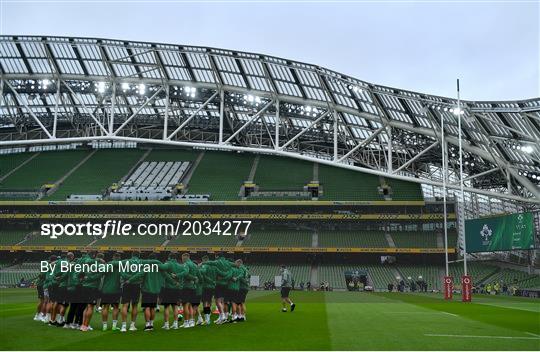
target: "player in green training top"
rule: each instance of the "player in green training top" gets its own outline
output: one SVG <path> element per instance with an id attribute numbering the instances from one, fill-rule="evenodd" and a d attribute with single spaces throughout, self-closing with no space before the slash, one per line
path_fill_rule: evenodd
<path id="1" fill-rule="evenodd" d="M 119 306 L 121 294 L 121 283 L 119 265 L 121 257 L 120 253 L 117 252 L 113 254 L 112 260 L 108 264 L 113 265 L 113 271 L 104 273 L 101 288 L 102 322 L 103 326 L 101 330 L 106 331 L 108 326 L 108 319 L 109 307 L 113 306 L 112 317 L 112 330 L 119 330 L 117 327 L 117 321 L 119 313 Z"/>
<path id="2" fill-rule="evenodd" d="M 170 281 L 166 281 L 160 295 L 160 301 L 164 308 L 164 324 L 162 328 L 166 330 L 170 329 L 169 321 L 170 317 L 170 312 L 169 307 L 171 308 L 173 315 L 173 320 L 172 329 L 178 329 L 178 320 L 174 317 L 177 310 L 181 294 L 181 288 L 183 288 L 183 276 L 186 272 L 185 267 L 178 262 L 178 253 L 171 252 L 165 265 L 167 268 L 167 275 L 169 275 L 177 281 L 173 285 Z"/>
<path id="3" fill-rule="evenodd" d="M 80 328 L 81 331 L 87 331 L 91 330 L 90 323 L 99 294 L 99 285 L 100 287 L 102 273 L 96 272 L 84 271 L 83 273 L 81 282 L 82 286 L 82 298 L 84 303 L 86 303 L 86 308 L 83 314 L 83 322 Z M 103 253 L 98 253 L 94 259 L 87 260 L 88 264 L 89 263 L 97 262 L 103 264 L 104 262 L 103 257 Z M 91 255 L 96 253 L 92 252 Z"/>
<path id="4" fill-rule="evenodd" d="M 289 304 L 290 306 L 291 312 L 293 312 L 296 306 L 290 298 L 289 293 L 292 288 L 292 282 L 293 278 L 290 272 L 285 265 L 281 265 L 280 272 L 282 278 L 281 281 L 281 290 L 282 308 L 282 312 L 287 312 L 286 305 Z"/>
<path id="5" fill-rule="evenodd" d="M 242 259 L 238 259 L 240 266 L 239 266 L 243 273 L 243 274 L 240 278 L 239 306 L 238 321 L 242 322 L 246 320 L 246 306 L 245 302 L 249 290 L 250 280 L 251 274 L 250 276 L 249 270 L 243 263 Z"/>
<path id="6" fill-rule="evenodd" d="M 129 279 L 133 276 L 137 274 L 137 272 L 130 272 L 121 272 L 122 291 L 121 298 L 122 307 L 121 311 L 122 323 L 121 332 L 126 332 L 128 307 L 131 303 L 131 322 L 129 330 L 132 331 L 137 331 L 135 324 L 137 316 L 137 308 L 140 297 L 142 278 L 136 281 L 129 282 Z M 132 264 L 139 264 L 140 260 L 140 252 L 136 251 L 133 251 L 130 259 L 125 260 Z"/>
<path id="7" fill-rule="evenodd" d="M 209 260 L 208 254 L 202 257 L 202 261 L 199 270 L 200 270 L 203 282 L 202 283 L 202 292 L 201 299 L 203 303 L 203 310 L 205 322 L 206 325 L 210 325 L 211 321 L 210 318 L 211 314 L 211 310 L 212 298 L 214 295 L 216 285 L 216 281 L 217 271 L 215 267 L 207 264 Z"/>
<path id="8" fill-rule="evenodd" d="M 184 281 L 182 297 L 184 313 L 184 321 L 183 328 L 191 328 L 195 326 L 194 315 L 192 304 L 197 301 L 196 290 L 196 286 L 198 279 L 197 272 L 198 270 L 196 265 L 191 261 L 189 253 L 182 253 L 182 262 L 185 267 L 187 272 L 184 276 Z"/>
<path id="9" fill-rule="evenodd" d="M 229 272 L 232 269 L 233 263 L 228 260 L 220 253 L 215 254 L 216 259 L 212 261 L 205 262 L 206 265 L 211 265 L 215 267 L 217 271 L 215 291 L 215 295 L 216 305 L 219 311 L 219 318 L 215 322 L 216 324 L 220 324 L 228 320 L 228 308 L 225 303 L 228 295 L 228 277 L 230 277 Z"/>
<path id="10" fill-rule="evenodd" d="M 45 317 L 46 311 L 45 313 L 46 302 L 44 294 L 43 283 L 44 285 L 45 277 L 46 275 L 44 271 L 41 271 L 36 279 L 35 284 L 37 292 L 38 299 L 38 303 L 35 316 L 34 315 L 34 320 L 37 321 L 43 321 Z"/>
<path id="11" fill-rule="evenodd" d="M 142 279 L 141 294 L 141 308 L 143 308 L 146 322 L 144 331 L 149 331 L 153 330 L 153 323 L 155 319 L 155 309 L 157 305 L 158 297 L 163 287 L 166 280 L 170 280 L 170 284 L 175 285 L 174 281 L 167 273 L 168 269 L 166 265 L 158 261 L 155 253 L 151 253 L 148 258 L 148 260 L 142 260 L 141 264 L 149 264 L 156 265 L 158 269 L 140 272 L 133 276 L 128 281 L 128 283 L 136 282 Z"/>

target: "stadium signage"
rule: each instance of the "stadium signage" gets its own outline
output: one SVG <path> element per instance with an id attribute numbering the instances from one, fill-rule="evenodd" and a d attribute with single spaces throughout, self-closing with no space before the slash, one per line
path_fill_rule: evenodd
<path id="1" fill-rule="evenodd" d="M 0 219 L 67 219 L 71 220 L 76 219 L 84 220 L 93 219 L 113 220 L 111 219 L 165 220 L 194 219 L 237 220 L 264 220 L 268 219 L 273 220 L 378 220 L 382 221 L 391 220 L 439 220 L 443 219 L 443 214 L 284 214 L 262 213 L 208 214 L 204 213 L 200 214 L 186 213 L 148 213 L 144 214 L 136 213 L 112 213 L 108 214 L 86 213 L 52 213 L 46 214 L 26 213 L 18 213 L 14 214 L 0 214 Z M 456 219 L 455 213 L 449 213 L 447 219 Z"/>
<path id="2" fill-rule="evenodd" d="M 118 251 L 153 251 L 158 252 L 179 251 L 202 252 L 220 252 L 239 253 L 262 252 L 318 253 L 399 253 L 422 254 L 440 254 L 444 253 L 444 248 L 325 248 L 303 247 L 230 247 L 210 246 L 206 247 L 190 246 L 168 246 L 164 247 L 142 246 L 127 246 L 96 246 L 95 248 L 101 251 L 115 250 Z M 0 250 L 17 251 L 31 251 L 35 250 L 50 251 L 83 250 L 87 250 L 88 246 L 26 246 L 16 245 L 14 246 L 0 246 Z M 449 248 L 447 253 L 455 253 L 455 248 Z"/>
<path id="3" fill-rule="evenodd" d="M 534 230 L 533 217 L 532 213 L 518 213 L 499 216 L 467 220 L 465 226 L 467 252 L 471 253 L 478 252 L 485 252 L 502 251 L 519 249 L 523 250 L 534 249 Z"/>
<path id="4" fill-rule="evenodd" d="M 472 297 L 472 280 L 471 276 L 466 275 L 468 276 L 463 275 L 461 280 L 462 286 L 462 301 L 465 302 L 470 302 Z"/>

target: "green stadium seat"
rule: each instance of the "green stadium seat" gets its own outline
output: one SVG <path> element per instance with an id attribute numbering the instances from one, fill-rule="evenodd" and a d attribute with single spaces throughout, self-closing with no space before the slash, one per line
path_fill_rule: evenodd
<path id="1" fill-rule="evenodd" d="M 44 199 L 53 200 L 65 200 L 70 194 L 102 194 L 114 183 L 118 182 L 131 169 L 144 153 L 144 151 L 136 149 L 104 149 L 98 151 L 68 177 L 55 192 Z"/>
<path id="2" fill-rule="evenodd" d="M 424 232 L 389 232 L 397 248 L 437 248 L 437 234 L 433 232 Z"/>
<path id="3" fill-rule="evenodd" d="M 290 158 L 282 157 L 267 156 L 261 155 L 253 181 L 264 191 L 281 190 L 298 190 L 302 191 L 304 186 L 313 180 L 313 165 L 312 163 Z"/>
<path id="4" fill-rule="evenodd" d="M 353 201 L 384 200 L 377 189 L 380 185 L 379 177 L 374 175 L 354 171 L 320 164 L 319 167 L 319 181 L 323 189 L 323 196 L 318 199 L 322 200 Z"/>
<path id="5" fill-rule="evenodd" d="M 217 235 L 213 233 L 209 235 L 180 235 L 172 238 L 168 244 L 168 245 L 173 246 L 215 246 L 232 247 L 236 246 L 238 241 L 236 237 L 232 235 Z"/>
<path id="6" fill-rule="evenodd" d="M 211 194 L 210 200 L 222 201 L 223 200 L 239 200 L 239 192 L 242 185 L 248 178 L 253 161 L 254 156 L 250 154 L 242 154 L 222 152 L 211 152 L 207 151 L 195 170 L 188 186 L 188 194 Z"/>
<path id="7" fill-rule="evenodd" d="M 7 246 L 14 245 L 24 240 L 27 235 L 30 231 L 20 230 L 15 231 L 11 230 L 0 230 L 0 245 Z"/>
<path id="8" fill-rule="evenodd" d="M 264 283 L 269 281 L 273 283 L 275 282 L 275 276 L 279 276 L 281 274 L 279 273 L 280 265 L 278 264 L 251 264 L 247 263 L 251 276 L 259 276 L 260 287 L 262 287 Z M 305 264 L 289 264 L 287 266 L 293 277 L 296 289 L 299 285 L 302 282 L 306 283 L 310 281 L 310 277 L 311 267 Z"/>
<path id="9" fill-rule="evenodd" d="M 337 230 L 335 231 L 318 231 L 318 246 L 322 248 L 345 247 L 370 248 L 368 247 L 381 248 L 390 247 L 385 237 L 384 232 L 376 231 L 365 232 Z"/>
<path id="10" fill-rule="evenodd" d="M 28 236 L 27 240 L 21 245 L 26 246 L 85 246 L 91 243 L 95 239 L 91 236 L 86 235 L 82 236 L 60 236 L 55 239 L 52 239 L 48 236 L 42 236 L 39 232 L 35 232 Z"/>
<path id="11" fill-rule="evenodd" d="M 37 153 L 16 153 L 14 154 L 0 154 L 0 178 L 4 177 L 7 174 L 27 160 L 31 157 Z"/>
<path id="12" fill-rule="evenodd" d="M 496 266 L 480 262 L 468 261 L 468 274 L 472 277 L 473 285 L 478 285 L 483 282 L 488 278 L 489 278 L 500 269 Z M 454 277 L 454 283 L 458 285 L 460 284 L 462 276 L 464 272 L 463 267 L 463 263 L 461 262 L 459 263 L 451 263 L 449 266 L 449 271 L 450 275 Z"/>
<path id="13" fill-rule="evenodd" d="M 312 247 L 312 233 L 304 230 L 255 230 L 249 232 L 249 235 L 247 239 L 243 241 L 243 246 L 252 247 Z"/>
<path id="14" fill-rule="evenodd" d="M 394 179 L 386 178 L 384 180 L 391 188 L 391 196 L 392 200 L 399 201 L 414 201 L 423 200 L 423 194 L 421 184 L 417 183 Z"/>
<path id="15" fill-rule="evenodd" d="M 41 152 L 38 156 L 34 158 L 5 179 L 0 185 L 0 190 L 4 191 L 11 190 L 29 191 L 34 190 L 38 190 L 45 184 L 51 184 L 57 181 L 79 163 L 84 157 L 88 155 L 89 151 L 83 150 L 72 150 L 68 151 Z"/>

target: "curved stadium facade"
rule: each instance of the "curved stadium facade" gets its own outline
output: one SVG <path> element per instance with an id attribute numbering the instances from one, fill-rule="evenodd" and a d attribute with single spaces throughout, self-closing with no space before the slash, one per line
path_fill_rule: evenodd
<path id="1" fill-rule="evenodd" d="M 344 288 L 343 271 L 360 267 L 368 271 L 368 281 L 377 289 L 383 289 L 398 276 L 424 276 L 432 288 L 440 288 L 445 249 L 443 237 L 442 170 L 448 168 L 449 210 L 448 254 L 456 260 L 462 247 L 457 220 L 489 214 L 537 209 L 540 202 L 540 98 L 498 102 L 460 101 L 455 99 L 379 86 L 318 66 L 265 55 L 211 48 L 87 38 L 0 36 L 1 97 L 0 130 L 0 251 L 12 257 L 22 252 L 36 262 L 44 251 L 84 250 L 157 251 L 185 250 L 193 252 L 224 251 L 250 259 L 252 271 L 271 281 L 276 262 L 289 262 L 298 281 L 327 281 L 335 288 Z M 126 240 L 71 238 L 52 243 L 38 235 L 39 224 L 50 220 L 58 222 L 115 219 L 143 223 L 151 221 L 170 223 L 177 218 L 221 220 L 253 220 L 249 237 L 140 238 Z M 476 283 L 498 275 L 515 276 L 528 285 L 538 286 L 538 275 L 523 275 L 488 264 L 474 263 L 469 267 Z M 466 196 L 463 206 L 454 201 L 453 190 L 459 190 L 458 126 L 461 122 Z M 389 267 L 380 265 L 381 255 L 398 257 L 398 266 Z M 21 276 L 8 277 L 0 274 L 0 286 Z M 456 277 L 461 275 L 459 264 L 449 268 Z"/>

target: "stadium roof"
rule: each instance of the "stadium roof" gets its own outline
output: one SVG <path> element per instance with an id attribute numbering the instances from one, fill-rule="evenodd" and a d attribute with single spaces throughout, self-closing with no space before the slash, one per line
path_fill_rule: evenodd
<path id="1" fill-rule="evenodd" d="M 402 90 L 373 84 L 318 66 L 265 55 L 212 48 L 88 38 L 0 36 L 0 60 L 2 99 L 0 118 L 0 147 L 35 144 L 79 142 L 97 140 L 114 140 L 272 153 L 306 159 L 377 174 L 437 186 L 441 185 L 442 145 L 447 145 L 451 189 L 458 187 L 453 181 L 458 170 L 458 114 L 461 118 L 467 191 L 521 200 L 540 202 L 540 98 L 517 101 L 461 101 L 461 111 L 456 99 Z M 445 142 L 441 144 L 441 119 L 444 123 Z"/>

